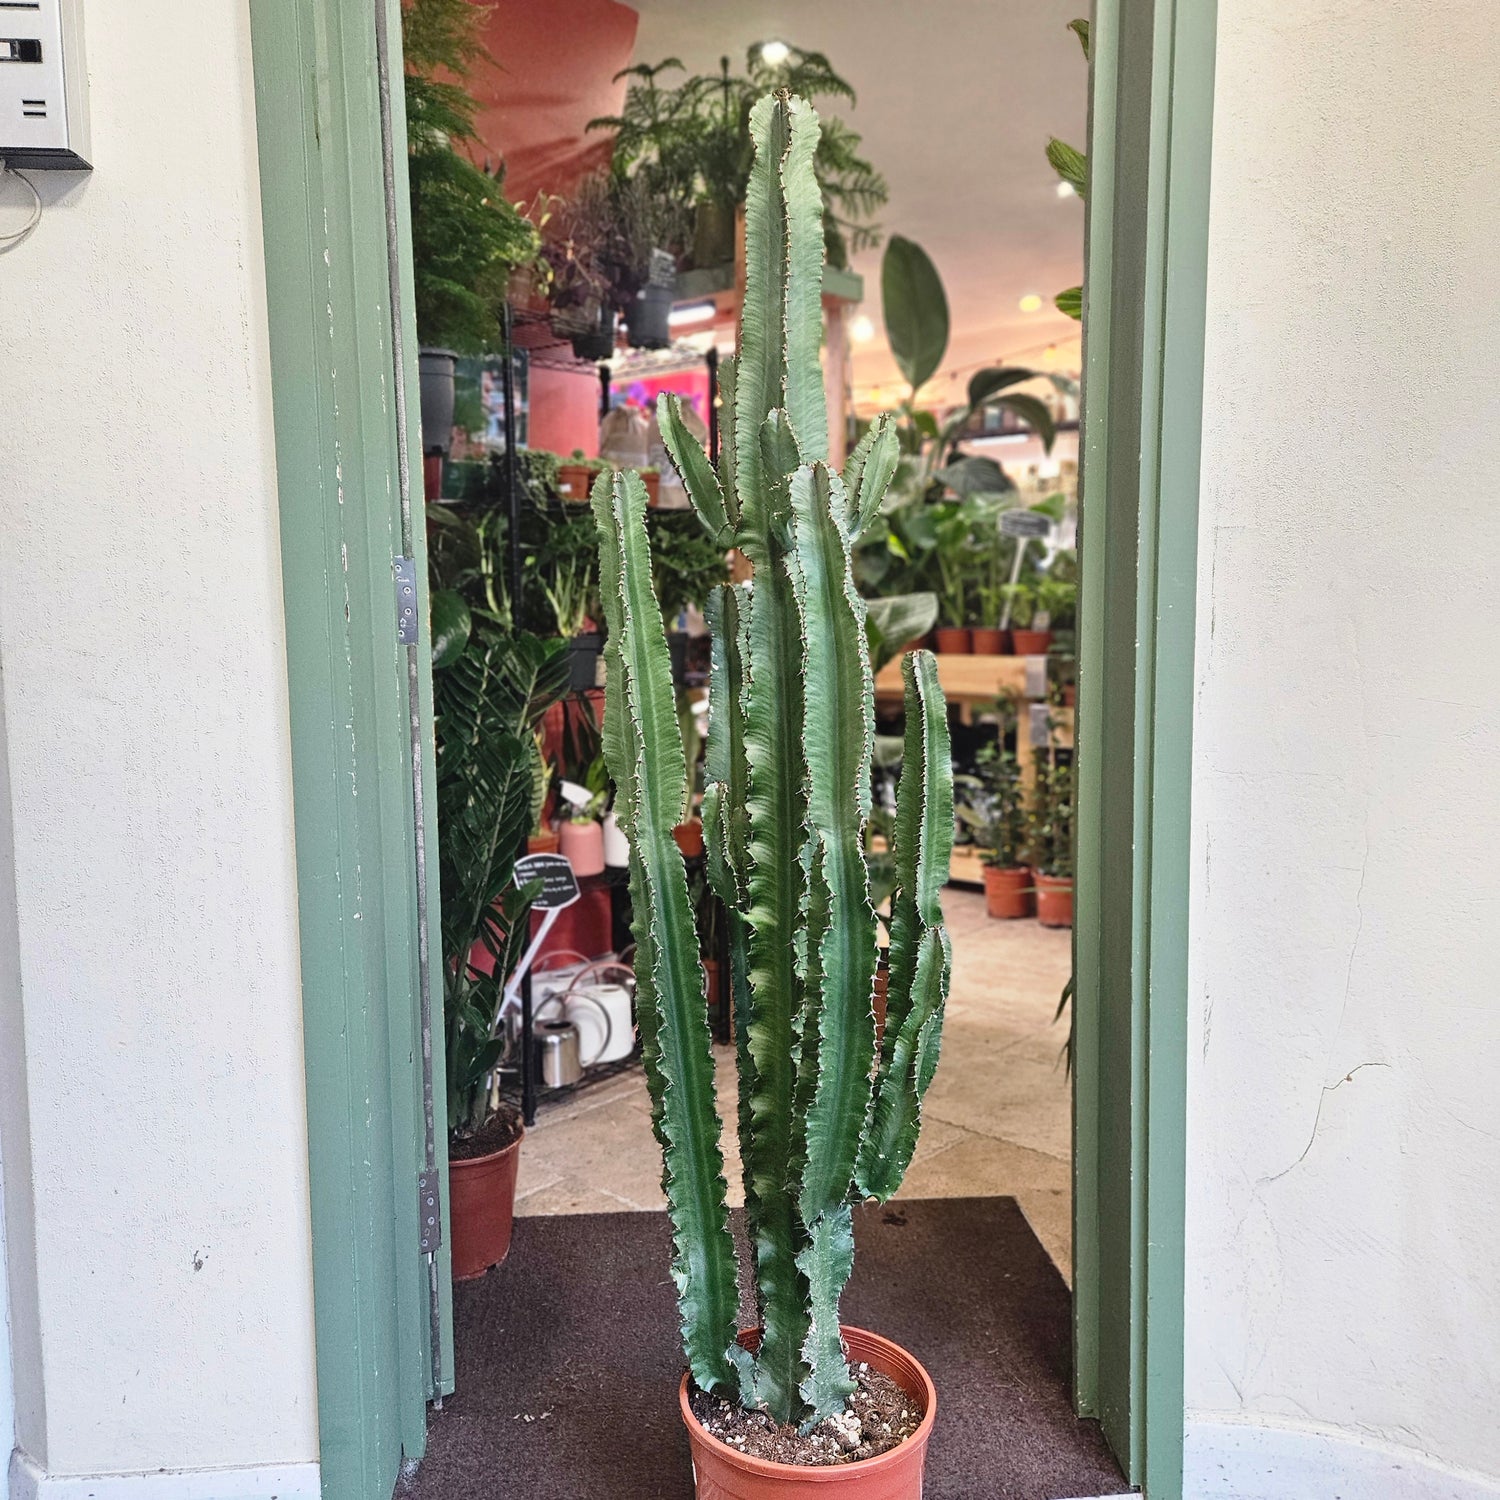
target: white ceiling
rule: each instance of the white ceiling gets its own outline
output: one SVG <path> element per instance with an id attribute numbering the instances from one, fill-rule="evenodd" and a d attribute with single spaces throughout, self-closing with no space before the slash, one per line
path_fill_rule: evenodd
<path id="1" fill-rule="evenodd" d="M 1053 294 L 1081 280 L 1083 209 L 1077 198 L 1060 199 L 1044 151 L 1050 135 L 1085 146 L 1087 64 L 1067 22 L 1089 11 L 1087 0 L 651 0 L 633 0 L 640 15 L 636 60 L 654 62 L 675 54 L 693 71 L 712 72 L 726 53 L 738 68 L 749 45 L 773 38 L 825 53 L 858 92 L 858 105 L 846 118 L 863 135 L 867 158 L 886 175 L 892 192 L 880 225 L 920 242 L 936 263 L 949 295 L 952 333 L 942 372 L 924 394 L 938 404 L 958 397 L 972 367 L 1001 360 L 1077 372 L 1078 326 L 1051 307 Z M 880 329 L 879 250 L 857 258 L 877 336 L 855 353 L 856 400 L 889 405 L 904 391 Z M 1029 291 L 1043 296 L 1042 311 L 1022 314 L 1017 303 Z"/>

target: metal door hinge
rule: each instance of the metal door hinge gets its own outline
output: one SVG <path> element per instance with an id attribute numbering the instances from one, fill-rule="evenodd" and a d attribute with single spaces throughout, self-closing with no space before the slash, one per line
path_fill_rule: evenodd
<path id="1" fill-rule="evenodd" d="M 399 556 L 394 559 L 394 573 L 398 613 L 398 642 L 404 646 L 418 644 L 418 621 L 415 565 L 413 559 Z"/>
<path id="2" fill-rule="evenodd" d="M 419 1201 L 419 1251 L 423 1254 L 433 1253 L 441 1243 L 441 1218 L 439 1172 L 434 1170 L 418 1172 Z"/>

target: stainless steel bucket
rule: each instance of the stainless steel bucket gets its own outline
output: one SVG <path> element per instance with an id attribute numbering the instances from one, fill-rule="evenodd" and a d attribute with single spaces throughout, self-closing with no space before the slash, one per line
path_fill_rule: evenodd
<path id="1" fill-rule="evenodd" d="M 553 1089 L 577 1083 L 582 1076 L 578 1027 L 573 1022 L 562 1020 L 544 1020 L 536 1023 L 533 1034 L 534 1070 L 543 1085 Z"/>

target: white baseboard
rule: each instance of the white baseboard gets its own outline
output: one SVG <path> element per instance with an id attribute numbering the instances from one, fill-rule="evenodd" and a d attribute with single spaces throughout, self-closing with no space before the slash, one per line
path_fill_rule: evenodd
<path id="1" fill-rule="evenodd" d="M 1442 1465 L 1419 1452 L 1324 1429 L 1285 1427 L 1189 1418 L 1185 1431 L 1183 1500 L 1377 1500 L 1500 1500 L 1500 1480 Z"/>
<path id="2" fill-rule="evenodd" d="M 259 1466 L 231 1469 L 184 1470 L 78 1476 L 49 1475 L 21 1450 L 16 1448 L 10 1463 L 10 1500 L 320 1500 L 320 1472 L 318 1463 Z"/>

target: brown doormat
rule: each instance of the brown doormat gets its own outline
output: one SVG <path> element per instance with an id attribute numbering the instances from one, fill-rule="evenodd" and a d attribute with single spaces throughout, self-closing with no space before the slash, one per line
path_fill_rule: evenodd
<path id="1" fill-rule="evenodd" d="M 519 1218 L 508 1263 L 482 1280 L 454 1288 L 457 1392 L 430 1421 L 428 1455 L 397 1493 L 412 1500 L 693 1500 L 691 1470 L 675 1394 L 681 1367 L 665 1214 L 619 1214 Z M 1075 1419 L 1068 1396 L 1071 1342 L 1069 1292 L 1012 1198 L 908 1200 L 856 1209 L 857 1264 L 843 1307 L 844 1321 L 894 1338 L 926 1364 L 939 1392 L 939 1414 L 929 1453 L 925 1500 L 1056 1500 L 1116 1494 L 1127 1488 L 1094 1423 Z"/>

